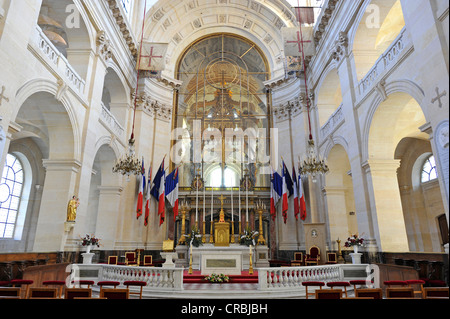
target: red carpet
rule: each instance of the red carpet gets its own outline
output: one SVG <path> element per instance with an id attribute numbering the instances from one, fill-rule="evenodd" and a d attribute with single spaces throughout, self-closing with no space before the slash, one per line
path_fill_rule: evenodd
<path id="1" fill-rule="evenodd" d="M 255 270 L 251 276 L 248 272 L 248 271 L 244 271 L 239 275 L 228 275 L 229 279 L 230 279 L 228 283 L 258 283 L 258 274 Z M 187 270 L 185 270 L 183 276 L 183 282 L 186 283 L 209 283 L 209 282 L 203 279 L 207 276 L 200 274 L 202 273 L 198 270 L 192 272 L 194 273 L 190 274 L 189 275 Z"/>

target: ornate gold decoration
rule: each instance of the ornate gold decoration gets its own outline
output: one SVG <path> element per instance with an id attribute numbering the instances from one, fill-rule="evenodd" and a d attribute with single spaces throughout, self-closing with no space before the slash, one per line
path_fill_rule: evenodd
<path id="1" fill-rule="evenodd" d="M 183 201 L 181 205 L 181 216 L 182 220 L 181 231 L 181 237 L 179 241 L 179 244 L 185 244 L 186 242 L 185 234 L 186 232 L 186 222 L 185 224 L 186 217 L 186 213 L 189 209 L 188 205 L 187 205 L 186 201 Z"/>
<path id="2" fill-rule="evenodd" d="M 263 232 L 263 223 L 262 225 L 263 220 L 262 215 L 264 211 L 266 208 L 265 204 L 261 201 L 258 201 L 256 204 L 256 209 L 259 216 L 259 235 L 258 239 L 257 244 L 264 245 L 266 244 L 265 237 L 264 239 Z"/>
<path id="3" fill-rule="evenodd" d="M 299 165 L 299 173 L 303 176 L 311 176 L 313 182 L 316 182 L 316 177 L 325 174 L 329 171 L 329 169 L 324 160 L 318 157 L 315 150 L 314 143 L 314 139 L 309 139 L 308 144 L 308 151 L 307 155 Z"/>
<path id="4" fill-rule="evenodd" d="M 134 139 L 130 137 L 128 148 L 128 153 L 118 160 L 111 170 L 115 173 L 119 173 L 128 177 L 131 175 L 138 175 L 142 174 L 142 164 L 140 160 L 135 156 L 134 143 Z"/>

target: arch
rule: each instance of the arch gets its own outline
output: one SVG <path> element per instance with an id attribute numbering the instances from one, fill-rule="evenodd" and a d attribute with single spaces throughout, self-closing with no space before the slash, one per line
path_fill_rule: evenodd
<path id="1" fill-rule="evenodd" d="M 349 47 L 353 54 L 355 62 L 356 73 L 358 81 L 362 79 L 372 67 L 376 61 L 398 35 L 405 25 L 402 8 L 400 0 L 365 0 L 356 18 L 352 28 L 348 31 L 349 43 Z"/>
<path id="2" fill-rule="evenodd" d="M 116 65 L 112 64 L 107 68 L 105 76 L 102 97 L 102 103 L 111 113 L 120 124 L 122 127 L 126 127 L 128 113 L 128 109 L 130 102 L 131 95 L 124 79 L 121 72 L 118 72 Z"/>
<path id="3" fill-rule="evenodd" d="M 410 96 L 417 102 L 421 109 L 425 117 L 425 121 L 428 121 L 427 111 L 426 107 L 422 106 L 424 97 L 424 91 L 415 83 L 409 80 L 397 80 L 384 84 L 384 88 L 386 96 L 383 96 L 379 91 L 375 91 L 373 99 L 366 114 L 367 114 L 364 123 L 362 133 L 362 156 L 363 162 L 369 160 L 369 134 L 373 119 L 375 113 L 379 106 L 393 94 L 398 93 L 404 93 Z"/>
<path id="4" fill-rule="evenodd" d="M 34 79 L 26 83 L 17 91 L 15 96 L 16 104 L 21 106 L 15 109 L 11 117 L 17 123 L 17 119 L 25 104 L 30 102 L 33 97 L 40 97 L 46 99 L 48 103 L 42 108 L 49 111 L 53 108 L 55 110 L 59 110 L 60 118 L 58 119 L 64 119 L 64 113 L 67 117 L 67 131 L 71 130 L 69 135 L 63 136 L 68 140 L 63 145 L 65 150 L 68 152 L 63 157 L 63 158 L 80 160 L 81 154 L 81 144 L 78 121 L 74 107 L 66 91 L 59 95 L 59 100 L 55 99 L 59 92 L 59 88 L 56 83 L 46 79 Z M 31 125 L 28 131 L 39 130 L 36 126 Z M 50 120 L 46 115 L 45 117 L 51 121 L 55 121 L 55 124 L 60 124 L 56 118 Z M 30 106 L 34 113 L 38 111 L 38 110 Z M 56 144 L 52 144 L 55 145 L 54 149 L 59 149 Z M 19 133 L 24 134 L 23 130 Z M 54 137 L 58 137 L 57 133 Z M 47 147 L 51 147 L 49 143 Z"/>

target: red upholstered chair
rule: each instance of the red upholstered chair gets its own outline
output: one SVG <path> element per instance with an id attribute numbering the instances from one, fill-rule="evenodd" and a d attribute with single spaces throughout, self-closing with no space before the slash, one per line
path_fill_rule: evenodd
<path id="1" fill-rule="evenodd" d="M 66 284 L 65 281 L 50 280 L 51 281 L 44 281 L 43 280 L 42 285 L 46 287 L 51 286 L 57 286 L 58 288 L 58 292 L 57 297 L 60 298 L 62 297 L 62 294 L 63 288 L 65 285 Z"/>
<path id="2" fill-rule="evenodd" d="M 108 259 L 108 264 L 115 265 L 119 264 L 118 263 L 118 256 L 109 256 Z"/>
<path id="3" fill-rule="evenodd" d="M 374 299 L 382 299 L 382 297 L 383 293 L 382 288 L 357 288 L 359 289 L 355 289 L 355 297 L 370 297 Z"/>
<path id="4" fill-rule="evenodd" d="M 20 295 L 21 289 L 18 287 L 0 287 L 0 299 L 20 299 Z"/>
<path id="5" fill-rule="evenodd" d="M 71 284 L 78 285 L 80 289 L 82 285 L 86 285 L 90 290 L 91 286 L 92 285 L 96 282 L 89 280 L 77 280 L 79 281 L 74 281 L 70 282 L 73 283 Z"/>
<path id="6" fill-rule="evenodd" d="M 53 299 L 57 298 L 58 292 L 57 293 L 57 288 L 41 288 L 32 287 L 29 291 L 29 299 Z"/>
<path id="7" fill-rule="evenodd" d="M 6 287 L 10 286 L 11 282 L 9 281 L 0 281 L 0 287 Z"/>
<path id="8" fill-rule="evenodd" d="M 387 299 L 400 298 L 402 299 L 407 298 L 414 298 L 414 289 L 410 287 L 396 287 L 394 288 L 387 288 L 386 291 L 386 297 Z"/>
<path id="9" fill-rule="evenodd" d="M 140 287 L 140 291 L 138 292 L 131 292 L 130 290 L 129 294 L 134 294 L 139 295 L 139 299 L 142 299 L 142 295 L 143 287 L 146 286 L 146 282 L 142 281 L 124 281 L 123 285 L 127 286 L 128 290 L 130 286 L 135 286 Z"/>
<path id="10" fill-rule="evenodd" d="M 92 289 L 90 288 L 67 288 L 65 289 L 64 298 L 66 299 L 85 298 L 91 298 L 92 294 Z"/>
<path id="11" fill-rule="evenodd" d="M 126 252 L 125 255 L 125 264 L 129 266 L 137 266 L 136 253 L 134 252 Z"/>
<path id="12" fill-rule="evenodd" d="M 106 286 L 110 286 L 115 287 L 112 289 L 116 289 L 117 286 L 121 284 L 120 283 L 119 281 L 100 281 L 96 284 L 100 287 L 100 295 L 103 290 L 104 289 L 109 289 L 111 288 L 103 288 Z"/>
<path id="13" fill-rule="evenodd" d="M 407 283 L 409 287 L 419 286 L 420 288 L 420 290 L 416 290 L 415 289 L 414 294 L 418 294 L 423 295 L 423 286 L 425 283 L 425 281 L 421 280 L 406 280 L 406 284 Z"/>
<path id="14" fill-rule="evenodd" d="M 23 286 L 25 286 L 24 297 L 26 299 L 28 298 L 29 288 L 30 285 L 34 283 L 34 281 L 33 280 L 15 279 L 11 281 L 11 283 L 13 287 L 20 286 L 21 290 Z"/>
<path id="15" fill-rule="evenodd" d="M 408 285 L 406 281 L 394 280 L 390 281 L 384 281 L 384 285 L 389 286 L 387 287 L 398 286 L 406 286 Z"/>
<path id="16" fill-rule="evenodd" d="M 367 285 L 367 284 L 366 280 L 352 280 L 348 282 L 352 285 L 353 285 L 354 289 L 355 292 L 357 288 L 357 286 L 362 286 L 366 287 Z"/>
<path id="17" fill-rule="evenodd" d="M 345 297 L 348 297 L 347 291 L 347 287 L 351 286 L 349 282 L 342 281 L 338 281 L 340 282 L 328 282 L 327 285 L 329 287 L 332 289 L 335 287 L 344 287 L 344 291 Z"/>
<path id="18" fill-rule="evenodd" d="M 295 252 L 294 254 L 294 258 L 291 262 L 290 266 L 300 266 L 304 265 L 304 261 L 303 254 L 302 252 Z"/>
<path id="19" fill-rule="evenodd" d="M 315 246 L 311 246 L 309 250 L 309 254 L 306 255 L 305 264 L 308 265 L 310 264 L 314 264 L 318 265 L 318 263 L 320 259 L 320 251 L 319 247 Z"/>
<path id="20" fill-rule="evenodd" d="M 113 299 L 129 299 L 129 289 L 124 289 L 126 288 L 121 289 L 117 289 L 105 288 L 101 290 L 100 294 L 100 298 Z"/>
<path id="21" fill-rule="evenodd" d="M 144 255 L 143 260 L 143 266 L 154 266 L 152 260 L 152 255 Z"/>
<path id="22" fill-rule="evenodd" d="M 423 298 L 426 299 L 442 299 L 449 298 L 449 287 L 424 287 L 423 290 Z"/>
<path id="23" fill-rule="evenodd" d="M 335 253 L 327 253 L 327 260 L 326 264 L 337 264 L 337 254 Z"/>
<path id="24" fill-rule="evenodd" d="M 325 284 L 324 282 L 313 281 L 309 281 L 307 282 L 302 282 L 302 285 L 305 287 L 306 291 L 306 299 L 308 299 L 308 296 L 311 295 L 315 295 L 315 293 L 308 293 L 308 287 L 319 287 L 320 291 Z"/>
<path id="25" fill-rule="evenodd" d="M 330 289 L 328 290 L 315 290 L 315 299 L 341 299 L 342 294 L 342 290 L 340 289 Z"/>

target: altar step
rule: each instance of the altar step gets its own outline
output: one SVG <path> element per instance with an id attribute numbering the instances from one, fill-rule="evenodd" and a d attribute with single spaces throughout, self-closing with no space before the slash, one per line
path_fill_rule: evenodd
<path id="1" fill-rule="evenodd" d="M 246 272 L 242 272 L 241 275 L 228 275 L 229 279 L 230 279 L 229 283 L 233 283 L 235 284 L 239 283 L 244 284 L 254 284 L 258 283 L 258 276 L 257 272 L 252 273 L 254 274 L 249 274 L 248 271 Z M 203 278 L 207 277 L 205 275 L 201 275 L 200 271 L 194 271 L 193 274 L 188 274 L 188 271 L 185 271 L 183 275 L 183 283 L 210 283 Z"/>

